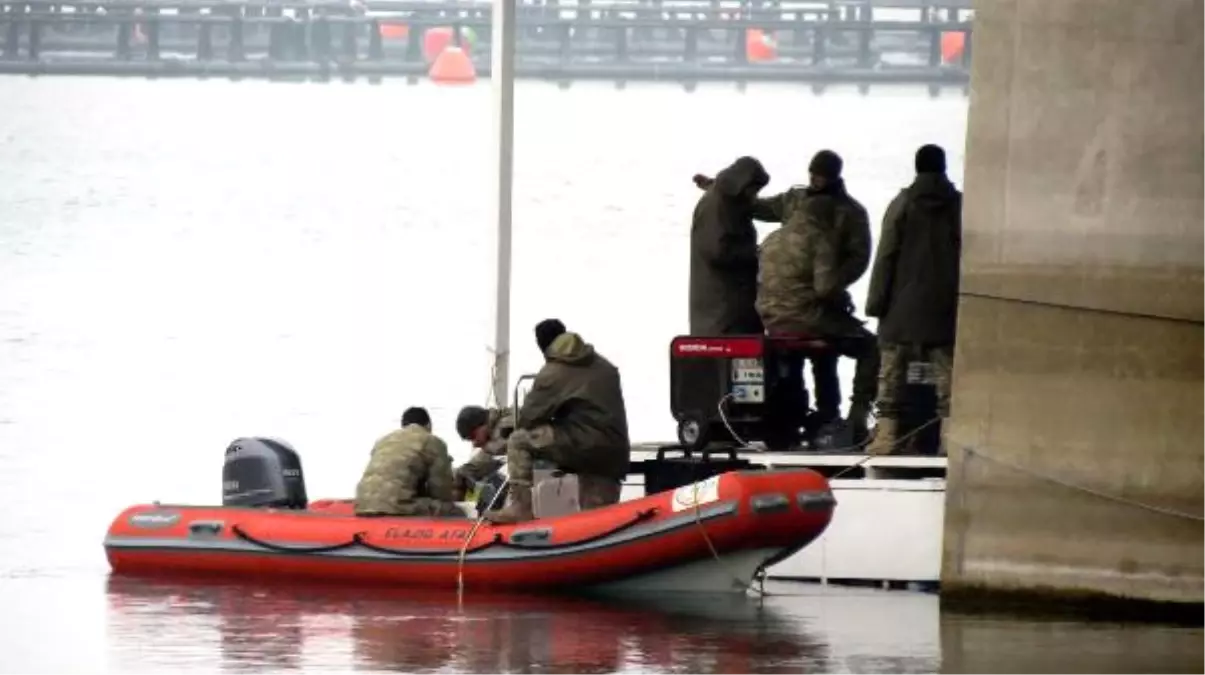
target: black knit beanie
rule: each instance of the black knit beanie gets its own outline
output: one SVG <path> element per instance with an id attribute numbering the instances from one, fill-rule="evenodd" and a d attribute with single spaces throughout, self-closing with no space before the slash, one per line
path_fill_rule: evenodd
<path id="1" fill-rule="evenodd" d="M 541 353 L 545 353 L 548 348 L 557 337 L 566 332 L 564 324 L 559 319 L 545 319 L 535 326 L 535 333 L 536 341 Z"/>
<path id="2" fill-rule="evenodd" d="M 457 433 L 462 440 L 468 440 L 472 432 L 476 429 L 489 423 L 489 411 L 479 406 L 466 406 L 460 410 L 455 423 Z"/>
<path id="3" fill-rule="evenodd" d="M 428 412 L 424 407 L 410 407 L 405 410 L 401 418 L 401 426 L 404 427 L 413 424 L 417 424 L 429 427 L 433 426 Z"/>
<path id="4" fill-rule="evenodd" d="M 828 180 L 835 180 L 840 178 L 843 167 L 843 162 L 840 156 L 834 152 L 826 149 L 816 153 L 809 164 L 808 169 L 809 173 L 815 175 L 820 176 Z"/>
<path id="5" fill-rule="evenodd" d="M 918 149 L 915 156 L 915 169 L 917 173 L 945 173 L 947 169 L 945 151 L 939 146 L 931 144 L 927 144 Z"/>

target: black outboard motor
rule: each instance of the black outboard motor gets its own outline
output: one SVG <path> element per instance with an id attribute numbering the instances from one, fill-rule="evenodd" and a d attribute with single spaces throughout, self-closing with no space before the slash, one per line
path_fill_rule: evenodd
<path id="1" fill-rule="evenodd" d="M 278 440 L 257 437 L 236 439 L 226 448 L 223 472 L 223 506 L 298 509 L 304 509 L 309 505 L 299 455 L 287 444 Z"/>

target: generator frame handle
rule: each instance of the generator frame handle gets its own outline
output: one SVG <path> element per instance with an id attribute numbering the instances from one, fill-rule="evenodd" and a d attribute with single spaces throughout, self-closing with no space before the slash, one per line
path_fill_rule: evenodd
<path id="1" fill-rule="evenodd" d="M 533 373 L 529 373 L 520 376 L 516 381 L 512 393 L 512 405 L 514 409 L 514 415 L 517 423 L 519 408 L 519 392 L 520 386 L 524 381 L 529 380 L 534 381 L 537 375 Z"/>
<path id="2" fill-rule="evenodd" d="M 739 460 L 736 447 L 729 447 L 725 449 L 716 449 L 706 448 L 698 451 L 702 456 L 703 462 L 710 462 L 713 454 L 717 454 L 721 452 L 726 453 L 729 460 L 735 461 Z M 695 451 L 686 445 L 679 444 L 658 447 L 656 454 L 656 460 L 661 461 L 665 459 L 665 455 L 667 451 L 678 450 L 683 451 L 683 458 L 691 458 Z"/>

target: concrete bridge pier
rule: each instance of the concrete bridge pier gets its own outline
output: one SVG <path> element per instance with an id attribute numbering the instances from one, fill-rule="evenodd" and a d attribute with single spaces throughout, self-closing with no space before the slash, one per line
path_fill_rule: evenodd
<path id="1" fill-rule="evenodd" d="M 981 0 L 977 2 L 965 173 L 964 246 L 953 411 L 948 432 L 950 462 L 942 572 L 943 594 L 958 599 L 1036 595 L 1067 599 L 1189 603 L 1199 619 L 1203 577 L 1203 207 L 1202 0 Z"/>

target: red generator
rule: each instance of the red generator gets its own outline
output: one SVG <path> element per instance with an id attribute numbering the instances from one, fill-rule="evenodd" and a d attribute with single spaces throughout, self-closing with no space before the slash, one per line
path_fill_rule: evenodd
<path id="1" fill-rule="evenodd" d="M 810 404 L 802 373 L 803 362 L 810 355 L 817 355 L 826 349 L 825 342 L 814 338 L 753 335 L 716 337 L 680 336 L 671 341 L 670 362 L 671 412 L 677 421 L 678 441 L 687 448 L 701 450 L 714 443 L 763 441 L 772 451 L 798 448 L 807 433 L 805 428 L 809 420 Z"/>

